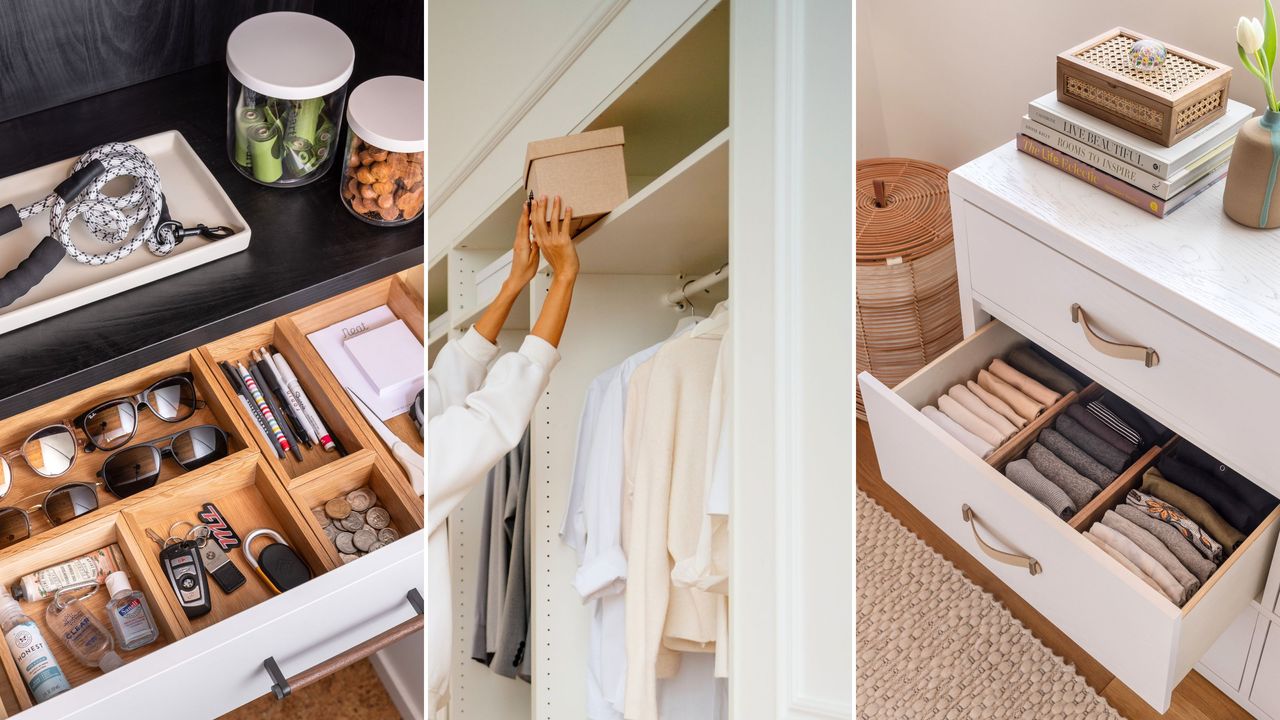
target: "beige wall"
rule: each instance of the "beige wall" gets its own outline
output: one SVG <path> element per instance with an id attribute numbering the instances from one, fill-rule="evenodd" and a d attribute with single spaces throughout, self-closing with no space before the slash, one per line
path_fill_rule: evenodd
<path id="1" fill-rule="evenodd" d="M 857 157 L 892 155 L 929 160 L 953 168 L 1012 138 L 1028 101 L 1053 89 L 1056 54 L 1114 26 L 1124 26 L 1225 63 L 1239 66 L 1233 33 L 1239 15 L 1262 15 L 1263 0 L 1167 0 L 1159 3 L 1130 0 L 1078 0 L 1052 3 L 1039 0 L 857 0 Z M 1264 102 L 1260 81 L 1239 67 L 1234 73 L 1230 96 L 1257 108 Z"/>

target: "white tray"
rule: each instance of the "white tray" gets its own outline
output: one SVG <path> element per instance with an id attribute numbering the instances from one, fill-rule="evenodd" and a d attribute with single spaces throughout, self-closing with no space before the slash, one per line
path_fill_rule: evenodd
<path id="1" fill-rule="evenodd" d="M 239 232 L 217 241 L 195 236 L 187 238 L 165 257 L 156 257 L 143 245 L 125 258 L 107 265 L 89 266 L 65 257 L 33 290 L 0 311 L 0 335 L 13 330 L 247 249 L 251 231 L 219 184 L 180 133 L 174 130 L 131 141 L 156 164 L 172 218 L 185 225 L 227 226 Z M 0 207 L 11 203 L 19 208 L 44 196 L 67 177 L 78 156 L 0 179 Z M 21 227 L 0 238 L 0 276 L 17 266 L 48 233 L 48 213 L 27 219 Z M 70 232 L 77 245 L 88 252 L 100 252 L 109 247 L 89 235 L 78 218 Z"/>

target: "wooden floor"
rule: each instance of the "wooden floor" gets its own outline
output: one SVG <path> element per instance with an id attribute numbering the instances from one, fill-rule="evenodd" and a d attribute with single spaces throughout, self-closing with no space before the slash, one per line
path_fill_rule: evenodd
<path id="1" fill-rule="evenodd" d="M 397 720 L 400 716 L 368 660 L 363 660 L 298 691 L 281 701 L 265 696 L 223 716 L 220 720 L 310 720 L 314 719 L 333 720 L 345 719 L 356 720 Z"/>
<path id="2" fill-rule="evenodd" d="M 1174 691 L 1171 708 L 1162 716 L 1113 676 L 1101 665 L 1067 637 L 886 484 L 881 476 L 868 424 L 858 420 L 856 442 L 857 488 L 865 492 L 931 547 L 949 560 L 973 582 L 992 594 L 1002 603 L 1051 650 L 1075 666 L 1078 673 L 1123 716 L 1129 720 L 1146 720 L 1157 718 L 1168 720 L 1252 720 L 1251 716 L 1199 674 L 1193 670 Z"/>

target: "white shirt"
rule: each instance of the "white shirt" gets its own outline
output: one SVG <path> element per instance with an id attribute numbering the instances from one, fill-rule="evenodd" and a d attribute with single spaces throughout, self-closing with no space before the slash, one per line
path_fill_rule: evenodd
<path id="1" fill-rule="evenodd" d="M 448 343 L 439 353 L 428 377 L 427 520 L 428 544 L 428 714 L 447 705 L 452 635 L 450 562 L 446 518 L 483 479 L 490 468 L 518 444 L 560 355 L 555 348 L 537 336 L 527 336 L 518 352 L 500 356 L 486 374 L 486 367 L 499 350 L 472 328 L 460 339 Z"/>

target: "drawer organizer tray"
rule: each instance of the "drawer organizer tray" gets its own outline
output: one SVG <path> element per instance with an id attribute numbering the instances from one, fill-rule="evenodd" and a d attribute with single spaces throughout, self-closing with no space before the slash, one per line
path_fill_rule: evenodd
<path id="1" fill-rule="evenodd" d="M 127 663 L 103 683 L 91 682 L 104 673 L 78 662 L 44 626 L 45 601 L 24 601 L 24 610 L 41 627 L 73 690 L 36 706 L 8 650 L 0 646 L 0 715 L 28 717 L 109 716 L 123 708 L 168 697 L 174 669 L 199 673 L 203 706 L 222 705 L 223 712 L 268 692 L 272 684 L 261 662 L 273 656 L 283 669 L 298 672 L 381 633 L 400 628 L 415 611 L 404 593 L 425 590 L 423 502 L 299 329 L 333 318 L 335 322 L 386 302 L 420 334 L 422 327 L 422 300 L 397 277 L 390 277 L 0 421 L 0 450 L 16 449 L 34 428 L 72 418 L 101 401 L 137 393 L 158 380 L 179 373 L 190 373 L 202 404 L 190 418 L 170 425 L 143 410 L 133 442 L 151 440 L 197 424 L 214 423 L 228 433 L 229 456 L 187 473 L 166 459 L 157 485 L 122 500 L 100 490 L 99 509 L 56 527 L 33 511 L 31 537 L 0 550 L 0 581 L 6 588 L 23 575 L 112 544 L 118 545 L 133 587 L 145 594 L 161 633 L 158 641 L 134 651 L 119 653 Z M 241 537 L 258 528 L 274 529 L 306 561 L 316 579 L 278 596 L 264 584 L 239 548 L 227 553 L 247 581 L 229 595 L 210 582 L 212 612 L 189 620 L 168 586 L 148 529 L 164 537 L 174 521 L 195 522 L 197 512 L 207 501 L 216 505 Z M 302 461 L 278 458 L 258 433 L 215 361 L 247 358 L 249 350 L 271 343 L 284 355 L 346 454 L 306 448 Z M 399 540 L 345 564 L 314 514 L 327 500 L 366 487 L 388 512 Z M 10 492 L 0 504 L 16 504 L 67 481 L 91 481 L 108 452 L 82 450 L 68 473 L 60 478 L 41 478 L 17 458 Z M 423 440 L 406 416 L 388 423 L 420 449 Z M 106 591 L 100 589 L 86 603 L 105 623 Z M 249 662 L 231 672 L 224 666 L 229 656 Z M 279 634 L 279 628 L 300 623 L 308 631 Z"/>
<path id="2" fill-rule="evenodd" d="M 1181 608 L 1122 567 L 1081 533 L 1124 497 L 1162 448 L 1149 450 L 1067 523 L 1006 478 L 996 467 L 971 452 L 918 411 L 997 357 L 1028 340 L 997 320 L 992 322 L 891 390 L 866 372 L 859 379 L 884 479 L 902 496 L 1159 712 L 1168 708 L 1173 689 L 1238 614 L 1262 590 L 1280 529 L 1280 508 L 1270 514 Z M 1019 455 L 1053 416 L 1046 412 L 988 459 L 999 466 Z M 1006 559 L 988 553 L 984 545 L 1006 551 Z M 1100 390 L 1093 384 L 1079 393 L 1088 398 Z M 1029 559 L 1036 561 L 1038 573 L 1028 572 Z M 1052 408 L 1055 412 L 1067 406 L 1061 401 Z"/>
<path id="3" fill-rule="evenodd" d="M 155 162 L 173 219 L 183 223 L 231 227 L 235 234 L 215 241 L 198 236 L 188 237 L 168 255 L 159 258 L 142 247 L 115 263 L 93 267 L 64 258 L 34 289 L 0 311 L 0 334 L 242 251 L 249 246 L 251 230 L 215 178 L 179 132 L 173 130 L 130 141 Z M 78 156 L 0 179 L 0 205 L 22 206 L 36 200 L 66 179 Z M 48 214 L 29 219 L 22 227 L 5 236 L 0 245 L 0 267 L 12 268 L 27 257 L 48 231 Z M 87 234 L 79 218 L 71 225 L 71 237 L 86 251 L 98 252 L 104 245 Z"/>

